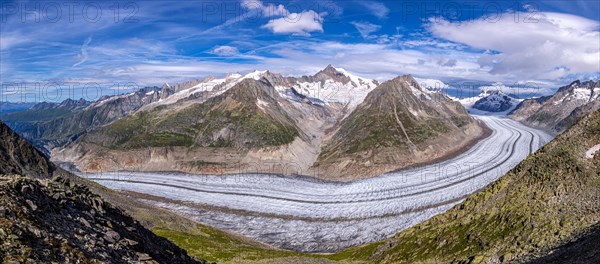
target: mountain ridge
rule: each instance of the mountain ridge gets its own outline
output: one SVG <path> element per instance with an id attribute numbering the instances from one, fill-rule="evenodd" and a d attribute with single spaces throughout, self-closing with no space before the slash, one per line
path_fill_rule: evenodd
<path id="1" fill-rule="evenodd" d="M 600 81 L 595 82 L 591 80 L 583 82 L 576 80 L 570 84 L 559 88 L 555 94 L 551 95 L 522 101 L 514 110 L 509 113 L 509 116 L 515 120 L 523 122 L 528 125 L 546 130 L 554 134 L 560 133 L 573 124 L 577 117 L 581 117 L 583 112 L 588 113 L 600 108 L 600 103 L 598 99 L 600 96 Z"/>

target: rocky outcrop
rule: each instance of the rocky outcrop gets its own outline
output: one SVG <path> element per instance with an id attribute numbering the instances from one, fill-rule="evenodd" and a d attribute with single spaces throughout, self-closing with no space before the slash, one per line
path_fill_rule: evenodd
<path id="1" fill-rule="evenodd" d="M 596 225 L 584 231 L 579 235 L 575 237 L 572 241 L 567 241 L 563 244 L 546 252 L 545 255 L 527 261 L 527 263 L 532 264 L 566 263 L 577 264 L 600 263 L 600 243 L 600 224 L 596 224 Z"/>
<path id="2" fill-rule="evenodd" d="M 576 119 L 599 108 L 600 104 L 598 100 L 600 97 L 600 81 L 591 81 L 581 82 L 578 80 L 568 85 L 560 88 L 554 95 L 531 99 L 527 99 L 520 103 L 509 115 L 513 119 L 523 122 L 531 126 L 543 129 L 556 134 L 561 132 L 570 127 Z"/>
<path id="3" fill-rule="evenodd" d="M 0 249 L 0 258 L 6 262 L 41 263 L 93 263 L 97 262 L 110 263 L 206 263 L 202 261 L 197 261 L 188 256 L 186 252 L 169 241 L 154 234 L 117 208 L 90 192 L 86 187 L 72 183 L 68 179 L 56 178 L 49 180 L 36 180 L 15 175 L 0 176 Z"/>
<path id="4" fill-rule="evenodd" d="M 167 240 L 157 236 L 122 211 L 91 192 L 88 188 L 75 182 L 91 184 L 64 171 L 49 162 L 46 157 L 0 121 L 0 261 L 8 263 L 18 262 L 27 263 L 92 263 L 96 262 L 115 263 L 198 263 L 183 251 Z M 116 194 L 100 190 L 121 204 L 130 205 L 127 199 Z"/>
<path id="5" fill-rule="evenodd" d="M 34 148 L 25 140 L 20 137 L 7 126 L 4 123 L 0 122 L 0 174 L 15 174 L 28 175 L 35 178 L 46 178 L 50 177 L 55 168 L 54 167 L 41 152 Z"/>

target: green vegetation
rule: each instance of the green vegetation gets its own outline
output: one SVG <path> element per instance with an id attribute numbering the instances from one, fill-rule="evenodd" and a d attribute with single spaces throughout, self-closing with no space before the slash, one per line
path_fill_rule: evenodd
<path id="1" fill-rule="evenodd" d="M 527 118 L 528 123 L 529 122 L 532 122 L 547 123 L 557 119 L 559 117 L 555 114 L 544 112 L 539 112 Z"/>
<path id="2" fill-rule="evenodd" d="M 205 259 L 210 262 L 215 262 L 222 263 L 232 261 L 245 261 L 246 262 L 267 259 L 295 256 L 309 256 L 308 254 L 272 249 L 253 242 L 243 241 L 242 238 L 237 238 L 232 235 L 219 230 L 199 225 L 193 234 L 186 233 L 163 228 L 154 228 L 152 231 L 156 234 L 170 240 L 180 247 L 187 250 L 188 254 L 198 258 Z"/>
<path id="3" fill-rule="evenodd" d="M 458 127 L 463 127 L 467 125 L 471 122 L 470 118 L 467 116 L 453 116 L 450 118 L 453 123 Z"/>

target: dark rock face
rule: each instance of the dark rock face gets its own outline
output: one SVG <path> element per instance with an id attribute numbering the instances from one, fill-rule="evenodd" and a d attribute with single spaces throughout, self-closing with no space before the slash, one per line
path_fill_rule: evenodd
<path id="1" fill-rule="evenodd" d="M 581 236 L 575 240 L 567 243 L 557 248 L 553 249 L 551 254 L 532 260 L 527 263 L 534 264 L 565 263 L 577 264 L 600 263 L 600 224 L 599 224 L 584 232 Z"/>
<path id="2" fill-rule="evenodd" d="M 12 175 L 10 176 L 0 176 L 0 241 L 0 260 L 33 263 L 88 263 L 92 262 L 115 263 L 142 263 L 143 261 L 163 263 L 206 263 L 192 259 L 186 252 L 169 241 L 154 234 L 117 208 L 111 205 L 89 191 L 86 187 L 75 184 L 66 179 L 57 177 L 50 180 L 38 180 Z"/>
<path id="3" fill-rule="evenodd" d="M 0 121 L 0 174 L 17 174 L 28 175 L 35 178 L 49 178 L 54 168 L 54 167 L 41 152 L 34 148 L 25 140 L 21 138 L 6 125 Z"/>
<path id="4" fill-rule="evenodd" d="M 201 263 L 188 256 L 186 252 L 167 240 L 157 236 L 120 210 L 93 193 L 86 187 L 75 184 L 67 179 L 55 177 L 50 180 L 54 171 L 59 171 L 46 157 L 0 121 L 0 262 L 5 263 L 19 262 L 26 263 L 143 263 Z"/>

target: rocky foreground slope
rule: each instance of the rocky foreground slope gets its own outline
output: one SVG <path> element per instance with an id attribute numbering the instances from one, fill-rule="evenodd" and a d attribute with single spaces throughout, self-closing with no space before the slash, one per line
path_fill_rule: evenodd
<path id="1" fill-rule="evenodd" d="M 55 170 L 55 166 L 49 162 L 43 153 L 33 147 L 24 139 L 19 136 L 6 125 L 0 121 L 0 175 L 5 174 L 13 174 L 28 175 L 35 178 L 47 178 L 51 177 L 53 171 Z"/>
<path id="2" fill-rule="evenodd" d="M 340 255 L 360 256 L 364 261 L 375 262 L 414 263 L 487 263 L 522 262 L 553 254 L 552 252 L 568 252 L 561 256 L 579 256 L 586 263 L 594 263 L 600 261 L 600 253 L 597 246 L 587 245 L 597 231 L 595 227 L 600 221 L 600 154 L 587 159 L 585 153 L 594 146 L 600 143 L 600 109 L 585 117 L 572 127 L 522 162 L 507 174 L 500 179 L 446 212 L 404 231 L 390 239 L 377 243 L 344 251 Z M 573 246 L 572 240 L 579 241 L 580 244 Z M 576 240 L 582 233 L 584 239 Z"/>
<path id="3" fill-rule="evenodd" d="M 71 183 L 68 179 L 56 178 L 49 180 L 37 180 L 14 175 L 0 176 L 0 238 L 2 242 L 0 246 L 0 258 L 7 262 L 13 261 L 35 263 L 42 263 L 58 262 L 62 263 L 99 262 L 122 263 L 141 263 L 155 261 L 159 263 L 201 263 L 188 256 L 186 252 L 165 239 L 158 237 L 118 209 L 92 193 L 85 187 Z"/>
<path id="4" fill-rule="evenodd" d="M 556 134 L 561 132 L 573 125 L 579 119 L 589 113 L 594 111 L 600 107 L 600 81 L 591 81 L 582 82 L 578 80 L 569 85 L 559 88 L 557 92 L 550 96 L 524 100 L 509 114 L 511 118 L 525 123 L 531 126 L 544 129 L 548 131 Z"/>
<path id="5" fill-rule="evenodd" d="M 142 263 L 155 261 L 161 263 L 200 263 L 188 256 L 186 252 L 167 240 L 154 234 L 121 210 L 107 202 L 84 186 L 65 178 L 54 176 L 62 174 L 67 177 L 77 178 L 64 172 L 49 162 L 45 156 L 8 128 L 5 124 L 0 122 L 0 262 L 47 263 L 53 262 L 68 263 L 91 263 L 98 262 L 121 263 Z"/>

